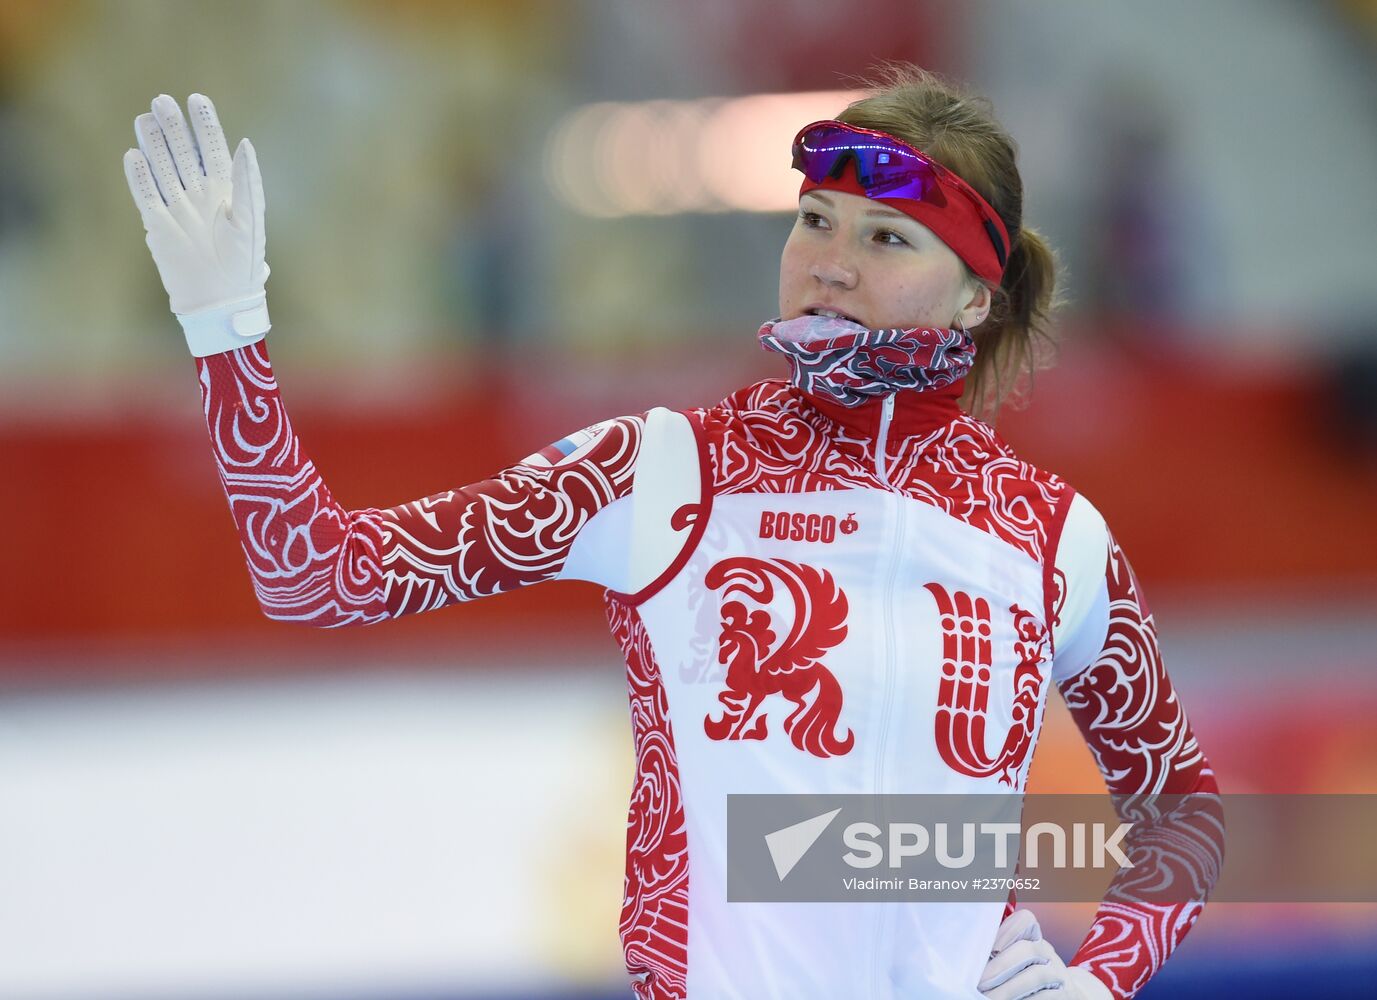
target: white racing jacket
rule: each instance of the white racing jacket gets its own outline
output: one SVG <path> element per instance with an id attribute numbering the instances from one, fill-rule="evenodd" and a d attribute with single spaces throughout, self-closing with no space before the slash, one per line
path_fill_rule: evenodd
<path id="1" fill-rule="evenodd" d="M 974 998 L 1005 903 L 746 903 L 726 901 L 726 796 L 738 793 L 1022 793 L 1051 685 L 1058 685 L 1113 792 L 1204 792 L 1216 787 L 1161 663 L 1153 623 L 1127 562 L 1096 510 L 1063 481 L 1020 460 L 989 426 L 959 411 L 960 384 L 927 392 L 905 390 L 850 409 L 775 379 L 751 385 L 712 407 L 675 412 L 660 408 L 588 427 L 484 481 L 392 508 L 347 511 L 335 503 L 289 427 L 263 343 L 197 360 L 211 440 L 260 603 L 269 617 L 326 626 L 376 622 L 549 580 L 577 578 L 605 586 L 609 624 L 625 655 L 637 766 L 629 813 L 622 943 L 635 993 L 642 998 Z M 1140 989 L 1198 917 L 1203 903 L 1149 905 L 1105 900 L 1076 958 L 1123 998 Z"/>

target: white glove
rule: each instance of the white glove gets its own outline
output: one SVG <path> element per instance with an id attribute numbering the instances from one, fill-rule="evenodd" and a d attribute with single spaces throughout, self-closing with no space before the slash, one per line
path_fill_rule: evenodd
<path id="1" fill-rule="evenodd" d="M 126 177 L 147 233 L 146 241 L 169 296 L 170 305 L 184 329 L 192 354 L 199 357 L 230 351 L 261 340 L 270 327 L 266 305 L 265 284 L 270 271 L 265 261 L 264 202 L 261 178 L 252 143 L 243 138 L 231 159 L 214 107 L 208 98 L 193 93 L 188 100 L 194 136 L 174 98 L 162 94 L 152 101 L 152 113 L 135 118 L 135 131 L 140 149 L 130 149 L 123 155 Z"/>
<path id="2" fill-rule="evenodd" d="M 1036 917 L 1030 910 L 1016 909 L 999 927 L 988 962 L 976 987 L 989 1000 L 1014 1000 L 1046 994 L 1047 1000 L 1112 1000 L 1112 993 L 1102 981 L 1082 967 L 1065 965 L 1050 944 L 1043 939 Z"/>

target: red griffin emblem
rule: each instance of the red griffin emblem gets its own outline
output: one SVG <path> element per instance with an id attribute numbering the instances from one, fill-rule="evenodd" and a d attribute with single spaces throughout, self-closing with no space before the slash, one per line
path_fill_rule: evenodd
<path id="1" fill-rule="evenodd" d="M 992 652 L 989 602 L 959 590 L 951 594 L 939 584 L 930 583 L 925 586 L 936 598 L 944 638 L 943 657 L 935 726 L 936 743 L 943 760 L 957 772 L 975 777 L 987 777 L 998 774 L 1000 782 L 1011 786 L 1031 747 L 1044 673 L 1039 667 L 1045 657 L 1046 629 L 1032 614 L 1014 604 L 1011 608 L 1016 634 L 1015 649 L 1020 661 L 1013 675 L 1013 723 L 999 752 L 992 756 L 986 752 L 985 726 L 991 674 Z"/>
<path id="2" fill-rule="evenodd" d="M 854 746 L 854 734 L 848 728 L 840 739 L 835 735 L 844 697 L 836 678 L 818 658 L 847 637 L 848 600 L 827 571 L 787 561 L 734 556 L 716 563 L 706 574 L 705 584 L 711 591 L 723 587 L 722 625 L 719 637 L 719 662 L 727 665 L 726 688 L 717 697 L 726 710 L 720 719 L 705 716 L 704 729 L 712 740 L 766 739 L 767 719 L 762 707 L 768 695 L 781 694 L 795 706 L 782 725 L 796 747 L 822 758 L 847 754 Z M 749 608 L 744 598 L 756 605 L 769 605 L 778 582 L 793 600 L 793 620 L 784 638 L 779 640 L 767 607 Z"/>

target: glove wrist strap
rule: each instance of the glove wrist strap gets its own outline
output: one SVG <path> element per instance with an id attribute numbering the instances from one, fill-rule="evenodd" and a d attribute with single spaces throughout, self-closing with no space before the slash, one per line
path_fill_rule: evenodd
<path id="1" fill-rule="evenodd" d="M 182 326 L 192 355 L 198 357 L 229 352 L 262 340 L 270 327 L 265 294 L 259 295 L 185 314 L 177 313 L 177 318 Z"/>

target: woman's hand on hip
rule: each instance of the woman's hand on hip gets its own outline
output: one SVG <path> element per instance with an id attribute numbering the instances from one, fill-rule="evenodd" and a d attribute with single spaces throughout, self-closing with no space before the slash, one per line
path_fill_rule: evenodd
<path id="1" fill-rule="evenodd" d="M 1028 909 L 1018 909 L 1002 922 L 996 935 L 991 954 L 977 987 L 988 1000 L 1018 1000 L 1046 995 L 1049 1000 L 1112 1000 L 1112 995 L 1107 986 L 1087 970 L 1078 966 L 1067 966 L 1043 937 L 1035 915 Z"/>

